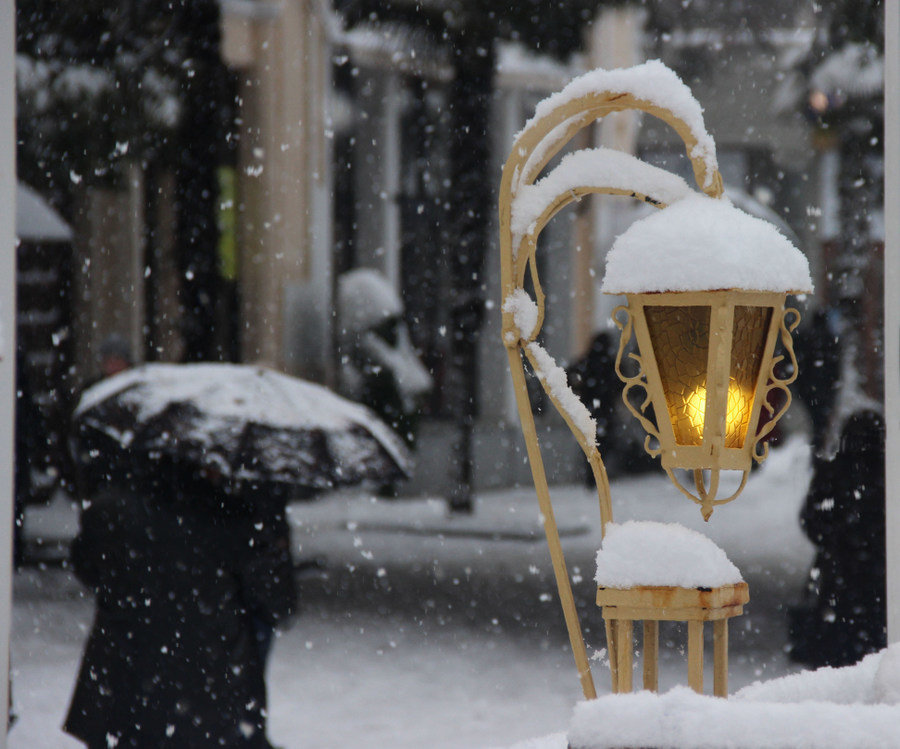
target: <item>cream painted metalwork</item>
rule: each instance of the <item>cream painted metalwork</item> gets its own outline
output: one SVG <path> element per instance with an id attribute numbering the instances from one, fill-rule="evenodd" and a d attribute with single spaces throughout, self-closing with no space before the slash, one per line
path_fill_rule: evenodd
<path id="1" fill-rule="evenodd" d="M 625 384 L 622 398 L 649 434 L 645 446 L 650 454 L 660 456 L 663 467 L 679 489 L 700 505 L 706 519 L 715 506 L 735 498 L 717 499 L 719 470 L 733 468 L 748 473 L 752 459 L 763 460 L 767 447 L 760 442 L 791 402 L 787 387 L 797 374 L 790 334 L 800 320 L 795 310 L 784 311 L 785 294 L 725 291 L 628 295 L 628 306 L 618 308 L 616 322 L 623 331 L 615 368 Z M 527 387 L 523 358 L 528 360 L 549 398 L 568 425 L 589 462 L 596 485 L 603 533 L 612 518 L 609 482 L 595 439 L 572 404 L 573 393 L 566 383 L 544 370 L 550 360 L 536 340 L 544 321 L 545 301 L 535 258 L 538 236 L 549 221 L 564 207 L 590 193 L 628 196 L 665 209 L 663 194 L 595 183 L 566 190 L 547 198 L 538 216 L 520 236 L 512 232 L 514 199 L 523 187 L 533 185 L 545 167 L 582 129 L 613 112 L 638 109 L 669 124 L 682 138 L 697 183 L 710 198 L 722 197 L 722 177 L 701 158 L 697 140 L 688 124 L 669 110 L 628 93 L 597 91 L 564 101 L 527 125 L 517 138 L 503 170 L 499 199 L 499 214 L 503 310 L 502 337 L 508 355 L 518 409 L 564 616 L 584 696 L 592 699 L 596 693 L 556 523 Z M 649 588 L 641 586 L 625 590 L 599 589 L 597 598 L 605 623 L 613 691 L 631 690 L 632 619 L 643 618 L 649 643 L 644 653 L 645 687 L 656 688 L 658 620 L 674 618 L 689 621 L 689 684 L 702 691 L 702 622 L 715 621 L 715 694 L 723 696 L 727 693 L 727 619 L 740 613 L 749 596 L 744 584 L 723 588 Z M 532 284 L 537 321 L 520 330 L 516 306 L 506 302 L 523 296 L 527 276 Z M 772 356 L 777 334 L 793 368 L 787 376 L 781 377 L 775 368 L 785 358 Z M 681 486 L 672 471 L 685 466 L 693 471 L 696 495 Z M 628 353 L 638 370 L 633 375 L 622 371 L 623 357 L 633 333 L 640 353 Z M 776 390 L 786 394 L 786 403 L 775 410 L 766 398 Z M 628 396 L 638 386 L 647 394 L 642 404 L 634 407 Z M 762 428 L 757 427 L 764 407 L 771 418 Z M 674 608 L 659 601 L 678 599 Z M 792 312 L 795 319 L 788 325 L 784 317 Z M 646 410 L 654 402 L 652 421 Z"/>

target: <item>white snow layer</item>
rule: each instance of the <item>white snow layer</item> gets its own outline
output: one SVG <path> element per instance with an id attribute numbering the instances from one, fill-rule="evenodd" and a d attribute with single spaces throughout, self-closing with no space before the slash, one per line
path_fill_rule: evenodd
<path id="1" fill-rule="evenodd" d="M 599 586 L 622 589 L 640 586 L 718 587 L 742 582 L 741 574 L 722 549 L 701 533 L 678 524 L 649 521 L 628 521 L 622 524 L 608 523 L 601 548 L 596 555 L 597 570 L 595 580 Z"/>
<path id="2" fill-rule="evenodd" d="M 696 193 L 632 224 L 615 242 L 607 257 L 606 273 L 601 289 L 610 294 L 731 289 L 801 293 L 813 290 L 807 258 L 771 224 L 737 209 L 726 199 L 715 199 Z"/>
<path id="3" fill-rule="evenodd" d="M 536 375 L 545 386 L 578 431 L 582 434 L 585 443 L 589 446 L 596 447 L 596 422 L 587 408 L 575 394 L 568 384 L 565 370 L 556 363 L 552 356 L 548 353 L 536 342 L 530 342 L 527 347 L 534 360 Z"/>
<path id="4" fill-rule="evenodd" d="M 870 96 L 880 92 L 884 84 L 884 56 L 878 52 L 873 44 L 848 42 L 834 52 L 826 56 L 822 62 L 815 68 L 810 78 L 810 83 L 812 87 L 829 95 L 847 98 Z"/>
<path id="5" fill-rule="evenodd" d="M 685 180 L 675 174 L 646 163 L 631 155 L 609 148 L 582 149 L 565 156 L 556 168 L 536 183 L 519 187 L 511 206 L 511 230 L 515 239 L 530 233 L 534 230 L 536 221 L 558 196 L 579 188 L 609 188 L 639 193 L 667 206 L 693 192 Z M 514 248 L 519 244 L 514 238 Z"/>
<path id="6" fill-rule="evenodd" d="M 73 238 L 72 230 L 56 211 L 49 205 L 37 191 L 21 182 L 17 182 L 16 195 L 16 235 L 21 241 L 46 242 L 70 242 Z"/>
<path id="7" fill-rule="evenodd" d="M 827 668 L 795 674 L 745 687 L 727 700 L 697 694 L 683 685 L 661 695 L 645 692 L 606 696 L 576 705 L 567 738 L 572 749 L 630 746 L 662 746 L 674 748 L 705 747 L 811 749 L 822 747 L 834 749 L 890 749 L 898 746 L 900 663 L 900 645 L 895 645 L 867 657 L 855 665 L 839 669 Z"/>
<path id="8" fill-rule="evenodd" d="M 366 268 L 359 268 L 343 274 L 338 278 L 338 310 L 340 326 L 343 334 L 356 334 L 372 328 L 390 318 L 401 316 L 403 312 L 403 304 L 397 292 L 383 275 L 374 269 Z"/>
<path id="9" fill-rule="evenodd" d="M 75 412 L 76 416 L 116 393 L 123 404 L 133 402 L 138 421 L 149 420 L 173 403 L 190 401 L 209 418 L 242 418 L 254 422 L 286 427 L 309 427 L 327 429 L 343 429 L 354 423 L 378 427 L 370 411 L 333 393 L 323 386 L 288 376 L 261 366 L 224 364 L 175 364 L 151 363 L 130 369 L 98 383 L 85 391 Z M 140 387 L 145 381 L 153 387 Z"/>
<path id="10" fill-rule="evenodd" d="M 524 289 L 518 288 L 511 292 L 503 302 L 502 311 L 512 314 L 514 323 L 517 330 L 506 334 L 514 336 L 512 340 L 506 341 L 511 344 L 521 339 L 527 341 L 531 340 L 535 333 L 539 317 L 539 311 L 537 305 Z"/>
<path id="11" fill-rule="evenodd" d="M 555 109 L 571 101 L 594 93 L 606 91 L 631 95 L 660 108 L 668 109 L 686 124 L 698 143 L 692 156 L 701 158 L 706 164 L 707 183 L 701 187 L 706 188 L 711 185 L 713 175 L 718 169 L 714 141 L 705 128 L 701 107 L 689 89 L 673 71 L 658 60 L 652 60 L 632 67 L 612 70 L 596 69 L 574 79 L 560 91 L 546 98 L 537 105 L 534 116 L 526 124 L 522 132 Z"/>

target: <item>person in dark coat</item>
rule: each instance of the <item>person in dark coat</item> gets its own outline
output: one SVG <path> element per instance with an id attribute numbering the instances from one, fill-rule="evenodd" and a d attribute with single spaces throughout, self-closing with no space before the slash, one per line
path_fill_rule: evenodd
<path id="1" fill-rule="evenodd" d="M 133 463 L 130 446 L 122 445 L 120 441 L 110 435 L 70 419 L 69 429 L 70 437 L 69 447 L 73 460 L 68 468 L 70 484 L 81 498 L 88 499 L 109 485 L 122 484 L 133 485 L 132 469 Z M 82 393 L 103 380 L 131 368 L 133 361 L 129 344 L 123 336 L 114 333 L 105 338 L 98 348 L 95 374 L 84 383 L 81 389 Z M 80 402 L 80 395 L 74 399 L 76 404 Z"/>
<path id="2" fill-rule="evenodd" d="M 581 399 L 597 422 L 597 433 L 598 439 L 603 445 L 611 434 L 614 421 L 617 401 L 620 397 L 621 385 L 615 372 L 615 342 L 610 332 L 602 330 L 595 335 L 587 352 L 566 370 L 567 377 L 574 393 Z"/>
<path id="3" fill-rule="evenodd" d="M 799 371 L 802 375 L 792 387 L 798 397 L 807 407 L 811 423 L 812 446 L 815 453 L 820 453 L 824 449 L 839 389 L 841 352 L 840 335 L 840 314 L 835 308 L 815 310 L 806 328 L 797 338 L 795 349 Z"/>
<path id="4" fill-rule="evenodd" d="M 296 602 L 285 515 L 260 518 L 236 496 L 230 496 L 214 478 L 194 470 L 173 483 L 162 476 L 184 473 L 156 466 L 146 474 L 136 471 L 139 481 L 106 483 L 82 513 L 80 532 L 72 545 L 72 563 L 77 576 L 96 594 L 96 616 L 86 645 L 64 729 L 92 749 L 157 749 L 164 747 L 268 749 L 263 655 L 254 619 L 273 627 L 291 614 Z"/>
<path id="5" fill-rule="evenodd" d="M 589 410 L 597 425 L 597 442 L 608 472 L 612 475 L 620 473 L 636 473 L 654 467 L 654 461 L 645 453 L 642 436 L 637 442 L 631 439 L 617 415 L 622 403 L 622 384 L 615 372 L 615 363 L 618 344 L 610 331 L 602 330 L 595 335 L 587 352 L 566 369 L 567 378 L 574 393 Z M 594 481 L 591 469 L 587 468 L 585 476 L 586 484 L 592 487 Z"/>
<path id="6" fill-rule="evenodd" d="M 886 646 L 885 506 L 884 459 L 885 424 L 882 416 L 871 410 L 861 410 L 847 418 L 841 431 L 839 448 L 834 457 L 814 456 L 814 473 L 800 519 L 803 530 L 816 547 L 816 555 L 810 573 L 803 603 L 790 611 L 791 656 L 793 660 L 815 667 L 848 665 Z"/>

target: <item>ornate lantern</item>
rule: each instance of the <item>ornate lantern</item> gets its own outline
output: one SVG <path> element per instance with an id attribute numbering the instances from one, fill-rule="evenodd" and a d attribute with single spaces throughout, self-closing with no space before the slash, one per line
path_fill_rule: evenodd
<path id="1" fill-rule="evenodd" d="M 616 309 L 614 316 L 622 332 L 615 370 L 624 383 L 623 400 L 648 433 L 644 448 L 660 462 L 677 488 L 699 505 L 706 520 L 716 506 L 735 499 L 742 490 L 754 460 L 762 463 L 768 452 L 763 440 L 791 404 L 789 386 L 798 373 L 790 334 L 799 322 L 799 312 L 785 306 L 786 294 L 809 290 L 811 284 L 805 259 L 773 226 L 733 208 L 727 201 L 693 197 L 635 224 L 619 238 L 610 253 L 603 291 L 626 294 L 628 305 Z M 738 488 L 725 498 L 717 498 L 721 470 L 742 471 Z M 693 476 L 693 487 L 687 488 L 680 482 L 674 469 L 687 469 Z M 634 373 L 623 360 L 633 335 L 639 352 L 626 355 L 637 365 Z M 632 389 L 641 388 L 648 396 L 636 404 Z M 779 338 L 783 353 L 774 353 Z M 786 360 L 791 365 L 782 372 L 781 363 Z M 660 235 L 670 238 L 660 245 Z"/>

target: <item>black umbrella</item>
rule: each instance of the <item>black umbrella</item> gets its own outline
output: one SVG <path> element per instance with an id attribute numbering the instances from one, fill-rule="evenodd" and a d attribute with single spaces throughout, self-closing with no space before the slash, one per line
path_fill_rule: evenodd
<path id="1" fill-rule="evenodd" d="M 340 397 L 324 387 L 259 366 L 211 363 L 195 364 L 147 364 L 123 372 L 86 389 L 74 414 L 76 459 L 83 463 L 103 461 L 96 448 L 99 443 L 123 453 L 168 457 L 184 463 L 211 468 L 233 481 L 287 484 L 310 493 L 366 481 L 389 482 L 409 476 L 410 459 L 408 451 L 392 431 L 368 409 Z"/>

